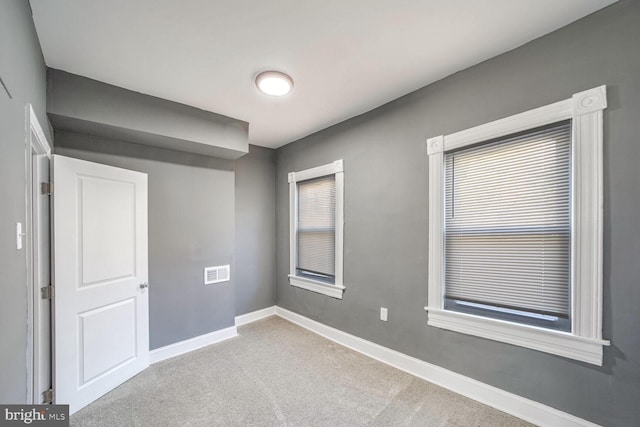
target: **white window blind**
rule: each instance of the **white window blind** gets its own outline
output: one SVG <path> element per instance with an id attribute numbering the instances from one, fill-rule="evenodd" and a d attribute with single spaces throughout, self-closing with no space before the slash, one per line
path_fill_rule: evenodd
<path id="1" fill-rule="evenodd" d="M 335 237 L 336 215 L 336 184 L 335 175 L 330 175 L 298 183 L 297 261 L 297 273 L 322 280 L 331 281 L 335 278 Z"/>
<path id="2" fill-rule="evenodd" d="M 564 122 L 505 137 L 493 142 L 445 154 L 445 298 L 568 318 L 570 313 L 571 184 L 571 121 Z"/>

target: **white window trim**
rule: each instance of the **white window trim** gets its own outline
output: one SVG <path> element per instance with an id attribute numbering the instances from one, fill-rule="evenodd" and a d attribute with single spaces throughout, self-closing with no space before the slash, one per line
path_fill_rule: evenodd
<path id="1" fill-rule="evenodd" d="M 427 140 L 427 150 L 429 157 L 429 214 L 428 307 L 428 325 L 529 348 L 602 366 L 603 346 L 611 344 L 602 337 L 603 160 L 603 111 L 607 106 L 605 85 L 572 95 L 569 99 L 445 136 L 441 135 Z M 572 332 L 563 332 L 444 310 L 444 153 L 458 148 L 572 118 L 572 152 L 573 166 L 572 217 L 573 227 L 571 247 L 572 253 Z"/>
<path id="2" fill-rule="evenodd" d="M 290 270 L 289 277 L 290 285 L 342 300 L 344 290 L 343 277 L 343 235 L 344 213 L 344 175 L 343 160 L 337 160 L 329 164 L 297 172 L 290 172 L 288 176 L 290 209 Z M 335 174 L 336 196 L 336 210 L 335 219 L 336 223 L 335 250 L 335 284 L 329 284 L 304 277 L 296 276 L 296 265 L 297 243 L 296 235 L 297 225 L 297 198 L 298 194 L 297 187 L 297 182 L 321 177 Z"/>

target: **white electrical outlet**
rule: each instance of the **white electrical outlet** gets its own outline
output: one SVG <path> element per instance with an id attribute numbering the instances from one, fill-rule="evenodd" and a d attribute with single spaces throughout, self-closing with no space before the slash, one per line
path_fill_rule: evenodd
<path id="1" fill-rule="evenodd" d="M 380 310 L 380 320 L 385 321 L 389 320 L 388 319 L 388 312 L 387 308 L 381 307 Z"/>

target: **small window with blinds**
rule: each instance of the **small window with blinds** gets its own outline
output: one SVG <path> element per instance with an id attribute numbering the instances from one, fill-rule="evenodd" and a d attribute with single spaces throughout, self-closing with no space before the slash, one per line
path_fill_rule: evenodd
<path id="1" fill-rule="evenodd" d="M 334 175 L 330 175 L 297 183 L 298 191 L 297 234 L 297 252 L 296 275 L 331 283 L 335 283 L 335 229 L 336 183 Z"/>
<path id="2" fill-rule="evenodd" d="M 571 331 L 571 121 L 567 120 L 444 154 L 444 309 L 564 331 Z"/>
<path id="3" fill-rule="evenodd" d="M 344 289 L 342 276 L 343 272 L 343 198 L 344 178 L 342 159 L 328 164 L 288 174 L 290 206 L 290 265 L 289 280 L 291 285 L 297 287 L 341 299 Z"/>

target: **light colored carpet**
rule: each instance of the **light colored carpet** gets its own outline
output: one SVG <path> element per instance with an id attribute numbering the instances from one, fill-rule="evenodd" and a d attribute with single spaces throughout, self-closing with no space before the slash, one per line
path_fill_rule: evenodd
<path id="1" fill-rule="evenodd" d="M 351 426 L 531 426 L 526 422 L 434 385 L 336 344 L 278 317 L 272 317 L 239 328 L 239 337 L 156 364 L 72 416 L 71 426 Z"/>

